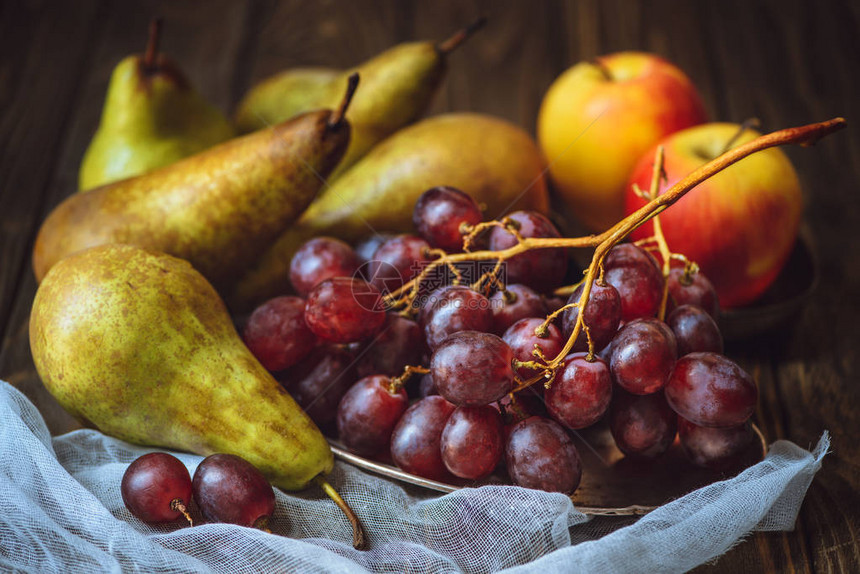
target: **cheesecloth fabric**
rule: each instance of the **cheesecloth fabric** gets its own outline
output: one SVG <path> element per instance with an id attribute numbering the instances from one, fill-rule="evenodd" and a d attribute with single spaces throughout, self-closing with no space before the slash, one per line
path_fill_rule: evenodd
<path id="1" fill-rule="evenodd" d="M 364 520 L 372 549 L 358 552 L 351 547 L 351 528 L 336 506 L 315 487 L 299 493 L 277 492 L 276 512 L 271 522 L 272 533 L 225 524 L 151 527 L 134 518 L 122 504 L 119 485 L 128 463 L 152 449 L 135 446 L 87 429 L 52 438 L 37 410 L 14 386 L 0 382 L 0 571 L 49 573 L 104 572 L 496 572 L 682 572 L 719 556 L 752 530 L 792 530 L 804 495 L 830 444 L 826 432 L 811 453 L 785 440 L 772 444 L 765 460 L 727 481 L 715 483 L 674 501 L 641 518 L 588 518 L 575 509 L 567 496 L 502 485 L 465 489 L 443 496 L 370 475 L 339 461 L 329 480 Z M 201 456 L 177 454 L 192 474 Z"/>

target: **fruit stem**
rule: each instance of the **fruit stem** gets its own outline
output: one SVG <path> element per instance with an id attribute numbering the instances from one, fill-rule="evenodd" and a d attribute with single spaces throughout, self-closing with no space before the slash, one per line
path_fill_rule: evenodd
<path id="1" fill-rule="evenodd" d="M 146 71 L 151 72 L 155 71 L 157 67 L 157 59 L 159 48 L 163 27 L 163 20 L 160 16 L 151 20 L 149 27 L 149 33 L 143 59 L 143 66 Z"/>
<path id="2" fill-rule="evenodd" d="M 181 499 L 177 498 L 170 501 L 170 507 L 172 510 L 180 512 L 188 521 L 189 525 L 193 527 L 193 521 L 187 510 L 187 508 Z"/>
<path id="3" fill-rule="evenodd" d="M 486 24 L 487 18 L 482 16 L 472 23 L 464 28 L 460 29 L 447 39 L 435 44 L 436 51 L 442 55 L 447 55 L 458 47 L 472 35 Z"/>
<path id="4" fill-rule="evenodd" d="M 335 129 L 344 121 L 345 115 L 356 91 L 359 81 L 359 76 L 358 72 L 355 72 L 349 76 L 345 94 L 338 108 L 331 115 L 328 122 L 328 127 L 331 129 Z"/>
<path id="5" fill-rule="evenodd" d="M 353 531 L 353 547 L 359 550 L 363 550 L 367 548 L 367 542 L 364 530 L 360 520 L 356 514 L 335 489 L 326 481 L 324 477 L 320 474 L 313 479 L 316 484 L 320 486 L 324 493 L 335 502 L 351 523 Z"/>
<path id="6" fill-rule="evenodd" d="M 611 82 L 615 80 L 610 70 L 601 59 L 598 58 L 594 60 L 593 59 L 592 64 L 597 67 L 601 74 L 605 80 Z"/>
<path id="7" fill-rule="evenodd" d="M 727 142 L 722 150 L 721 154 L 723 154 L 730 150 L 734 144 L 747 130 L 755 128 L 756 129 L 760 128 L 760 119 L 753 117 L 745 120 L 740 126 L 738 130 Z"/>
<path id="8" fill-rule="evenodd" d="M 426 374 L 430 372 L 428 368 L 417 366 L 406 365 L 402 374 L 399 376 L 391 378 L 389 388 L 390 392 L 394 393 L 403 387 L 409 378 L 414 374 Z"/>

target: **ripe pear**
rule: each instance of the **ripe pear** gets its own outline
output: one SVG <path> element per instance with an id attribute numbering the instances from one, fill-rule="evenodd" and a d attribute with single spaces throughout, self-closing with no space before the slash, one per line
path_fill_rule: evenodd
<path id="1" fill-rule="evenodd" d="M 332 175 L 332 181 L 338 177 L 379 142 L 404 126 L 418 119 L 428 108 L 445 73 L 447 55 L 484 24 L 485 20 L 481 19 L 468 27 L 459 31 L 446 41 L 435 43 L 427 41 L 400 44 L 349 70 L 337 73 L 330 69 L 302 69 L 288 70 L 263 81 L 251 89 L 238 106 L 235 121 L 239 133 L 247 133 L 284 120 L 310 110 L 333 105 L 342 93 L 349 75 L 357 71 L 362 79 L 362 90 L 356 97 L 347 115 L 353 127 L 353 137 L 346 155 Z"/>
<path id="2" fill-rule="evenodd" d="M 358 80 L 355 75 L 339 109 L 334 112 L 326 110 L 311 112 L 265 130 L 232 140 L 155 171 L 71 196 L 54 209 L 42 225 L 35 243 L 33 263 L 37 279 L 41 280 L 52 266 L 66 256 L 89 247 L 109 243 L 129 243 L 157 250 L 186 259 L 218 288 L 252 263 L 308 205 L 347 148 L 351 128 L 343 116 Z"/>
<path id="3" fill-rule="evenodd" d="M 548 209 L 548 194 L 544 175 L 545 163 L 534 141 L 521 129 L 505 121 L 481 114 L 457 113 L 433 117 L 401 130 L 378 145 L 366 156 L 325 189 L 302 215 L 262 256 L 235 286 L 227 299 L 233 309 L 246 309 L 281 292 L 288 281 L 290 258 L 303 242 L 317 235 L 333 236 L 348 241 L 355 241 L 374 233 L 413 233 L 412 215 L 414 204 L 423 192 L 434 186 L 447 185 L 461 189 L 486 206 L 486 218 L 494 219 L 516 209 L 529 209 L 546 213 Z"/>
<path id="4" fill-rule="evenodd" d="M 112 244 L 93 248 L 66 258 L 51 269 L 37 291 L 30 318 L 30 342 L 34 363 L 44 384 L 62 406 L 81 421 L 119 439 L 135 443 L 187 451 L 203 455 L 221 452 L 240 455 L 259 468 L 277 486 L 291 490 L 304 489 L 315 476 L 331 471 L 334 456 L 319 429 L 243 344 L 221 299 L 211 285 L 183 259 L 128 245 Z"/>
<path id="5" fill-rule="evenodd" d="M 145 54 L 128 56 L 117 65 L 112 74 L 99 126 L 83 158 L 79 173 L 79 190 L 85 190 L 144 173 L 169 164 L 234 137 L 235 132 L 226 117 L 193 88 L 176 64 L 158 51 L 161 21 L 155 20 L 151 28 L 149 42 Z"/>

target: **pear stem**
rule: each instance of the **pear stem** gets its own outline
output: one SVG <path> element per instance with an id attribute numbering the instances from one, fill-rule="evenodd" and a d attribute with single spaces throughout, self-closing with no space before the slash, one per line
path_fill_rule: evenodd
<path id="1" fill-rule="evenodd" d="M 148 39 L 144 55 L 143 62 L 144 68 L 148 71 L 154 71 L 156 67 L 156 61 L 158 53 L 163 26 L 163 20 L 160 16 L 152 19 L 150 23 Z"/>
<path id="2" fill-rule="evenodd" d="M 321 474 L 316 476 L 313 480 L 323 491 L 328 496 L 332 499 L 346 516 L 352 525 L 353 533 L 353 547 L 359 550 L 363 550 L 367 548 L 367 539 L 363 527 L 359 518 L 351 508 L 335 489 L 324 478 Z"/>
<path id="3" fill-rule="evenodd" d="M 436 44 L 436 51 L 443 55 L 446 55 L 461 45 L 466 40 L 486 24 L 487 18 L 482 16 L 474 22 L 466 27 L 461 29 L 454 33 L 451 37 Z"/>
<path id="4" fill-rule="evenodd" d="M 359 81 L 359 75 L 356 71 L 348 77 L 348 82 L 346 92 L 337 110 L 334 111 L 328 121 L 328 126 L 331 130 L 337 128 L 343 121 L 348 108 L 357 88 Z"/>

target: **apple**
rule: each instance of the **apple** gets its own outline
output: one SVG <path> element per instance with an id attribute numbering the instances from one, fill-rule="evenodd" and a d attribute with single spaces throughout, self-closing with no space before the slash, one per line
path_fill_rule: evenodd
<path id="1" fill-rule="evenodd" d="M 637 52 L 621 52 L 597 58 L 595 62 L 582 62 L 569 69 L 556 79 L 544 97 L 538 117 L 538 139 L 549 165 L 550 175 L 556 190 L 578 220 L 595 231 L 601 231 L 616 223 L 624 213 L 624 187 L 634 166 L 643 153 L 668 134 L 707 121 L 706 113 L 694 85 L 680 69 L 658 56 Z"/>
<path id="2" fill-rule="evenodd" d="M 785 263 L 796 241 L 803 204 L 799 179 L 788 157 L 779 148 L 770 148 L 750 156 L 718 173 L 690 191 L 660 215 L 663 232 L 670 250 L 684 255 L 697 263 L 716 288 L 721 306 L 727 308 L 742 306 L 755 300 L 769 287 Z M 709 123 L 687 129 L 671 135 L 661 142 L 664 147 L 664 168 L 668 179 L 660 185 L 660 193 L 705 163 L 719 156 L 741 129 L 741 125 L 728 123 Z M 634 183 L 644 190 L 649 189 L 656 147 L 643 155 L 632 173 L 626 192 L 625 211 L 629 214 L 645 204 L 646 200 L 637 196 L 633 189 Z M 761 135 L 754 130 L 745 129 L 730 147 L 743 144 Z M 639 239 L 653 235 L 653 224 L 649 222 L 635 230 L 631 237 Z"/>

